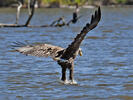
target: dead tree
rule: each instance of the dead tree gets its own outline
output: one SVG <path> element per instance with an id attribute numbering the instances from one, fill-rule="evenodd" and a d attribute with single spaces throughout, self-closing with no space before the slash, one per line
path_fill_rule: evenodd
<path id="1" fill-rule="evenodd" d="M 64 18 L 64 16 L 59 18 L 59 19 L 56 20 L 52 22 L 49 26 L 54 27 L 58 27 L 67 26 L 65 25 L 69 26 L 71 23 L 74 24 L 83 16 L 78 16 L 78 13 L 80 9 L 79 10 L 79 6 L 76 2 L 75 6 L 76 6 L 74 13 L 73 11 L 73 17 L 69 22 L 68 20 L 67 24 Z"/>
<path id="2" fill-rule="evenodd" d="M 19 25 L 17 24 L 19 19 L 20 11 L 21 8 L 23 3 L 22 0 L 20 1 L 22 2 L 19 1 L 20 4 L 17 9 L 18 9 L 17 12 L 16 20 L 16 24 L 2 24 L 4 23 L 0 24 L 0 27 L 28 27 L 29 24 L 34 14 L 35 8 L 35 6 L 36 0 L 29 0 L 30 4 L 30 8 L 28 9 L 32 8 L 31 9 L 31 11 L 29 10 L 29 16 L 28 19 L 24 25 Z M 31 2 L 30 3 L 30 1 L 31 1 Z"/>
<path id="3" fill-rule="evenodd" d="M 18 4 L 19 4 L 17 8 L 16 20 L 15 24 L 18 24 L 18 22 L 20 14 L 20 9 L 21 9 L 24 2 L 23 0 L 18 0 Z"/>
<path id="4" fill-rule="evenodd" d="M 28 26 L 34 14 L 35 8 L 35 6 L 36 0 L 31 0 L 30 9 L 31 7 L 31 12 L 27 21 L 25 25 L 26 26 Z M 33 2 L 32 3 L 32 1 L 33 1 Z"/>
<path id="5" fill-rule="evenodd" d="M 62 17 L 61 17 L 58 19 L 52 22 L 49 26 L 53 27 L 54 26 L 59 26 L 60 27 L 66 25 L 66 23 L 63 15 Z"/>
<path id="6" fill-rule="evenodd" d="M 20 14 L 20 10 L 24 1 L 25 0 L 18 0 L 19 4 L 18 8 L 17 9 L 16 23 L 14 24 L 2 24 L 4 23 L 0 24 L 0 27 L 61 27 L 70 25 L 70 23 L 71 23 L 75 24 L 81 16 L 79 16 L 79 18 L 77 13 L 79 12 L 79 8 L 77 3 L 76 5 L 76 9 L 73 14 L 73 19 L 71 20 L 67 23 L 65 21 L 64 17 L 60 17 L 59 19 L 52 22 L 51 24 L 47 25 L 37 25 L 39 26 L 35 25 L 29 25 L 32 18 L 34 14 L 35 10 L 35 5 L 37 0 L 28 0 L 28 6 L 29 16 L 25 24 L 21 25 L 18 25 L 19 16 Z"/>
<path id="7" fill-rule="evenodd" d="M 69 24 L 71 23 L 75 24 L 78 20 L 78 19 L 82 17 L 80 15 L 78 18 L 78 13 L 80 9 L 79 8 L 78 3 L 75 4 L 76 8 L 75 11 L 73 13 L 73 17 L 67 24 L 67 25 L 71 25 Z"/>
<path id="8" fill-rule="evenodd" d="M 20 15 L 20 11 L 24 3 L 24 0 L 17 0 L 18 2 L 17 12 L 16 16 L 16 20 L 15 24 L 18 24 L 18 22 Z M 30 7 L 31 3 L 31 0 L 28 0 L 28 11 L 30 16 L 31 14 L 31 7 L 30 9 L 31 5 Z"/>

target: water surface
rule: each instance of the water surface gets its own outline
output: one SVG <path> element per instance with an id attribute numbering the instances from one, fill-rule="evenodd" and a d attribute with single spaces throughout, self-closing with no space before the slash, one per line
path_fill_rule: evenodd
<path id="1" fill-rule="evenodd" d="M 27 56 L 14 52 L 10 52 L 12 43 L 16 41 L 24 42 L 27 41 L 30 43 L 47 43 L 63 47 L 67 47 L 71 42 L 76 35 L 90 19 L 91 14 L 94 12 L 94 9 L 81 9 L 80 15 L 84 15 L 81 19 L 76 25 L 72 25 L 68 27 L 64 27 L 60 28 L 59 27 L 53 28 L 48 27 L 46 28 L 0 28 L 0 98 L 3 100 L 54 100 L 78 100 L 76 99 L 85 100 L 133 100 L 133 37 L 133 8 L 109 8 L 105 7 L 107 8 L 102 8 L 102 19 L 100 23 L 97 28 L 90 32 L 88 34 L 85 40 L 82 44 L 81 47 L 83 51 L 83 56 L 76 59 L 75 64 L 75 80 L 79 83 L 76 85 L 65 85 L 60 82 L 61 70 L 60 66 L 50 58 L 40 58 L 31 56 Z M 35 15 L 30 23 L 33 25 L 39 25 L 50 24 L 54 20 L 61 16 L 65 16 L 67 21 L 72 17 L 71 14 L 74 11 L 70 9 L 37 9 Z M 15 9 L 6 9 L 0 8 L 0 23 L 15 23 Z M 24 24 L 27 18 L 27 11 L 23 9 L 19 23 Z"/>

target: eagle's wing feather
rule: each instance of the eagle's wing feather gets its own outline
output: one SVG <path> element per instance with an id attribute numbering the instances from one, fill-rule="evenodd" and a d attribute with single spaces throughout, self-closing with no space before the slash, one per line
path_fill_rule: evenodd
<path id="1" fill-rule="evenodd" d="M 61 58 L 68 59 L 71 57 L 73 57 L 73 54 L 78 50 L 81 43 L 84 39 L 87 33 L 93 29 L 97 26 L 101 18 L 101 10 L 99 6 L 98 10 L 95 11 L 95 14 L 92 15 L 90 23 L 87 23 L 85 27 L 83 28 L 79 34 L 78 33 L 76 37 L 75 37 L 73 42 L 69 45 L 68 46 L 63 54 Z"/>
<path id="2" fill-rule="evenodd" d="M 21 47 L 15 50 L 23 54 L 28 55 L 36 56 L 41 57 L 48 57 L 49 56 L 54 59 L 55 58 L 59 56 L 59 53 L 57 53 L 61 51 L 65 49 L 57 46 L 55 46 L 48 44 L 38 44 L 36 45 L 29 45 Z"/>

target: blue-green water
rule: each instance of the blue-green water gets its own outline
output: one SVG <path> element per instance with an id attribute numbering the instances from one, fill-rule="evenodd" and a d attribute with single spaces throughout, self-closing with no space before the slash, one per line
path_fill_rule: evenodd
<path id="1" fill-rule="evenodd" d="M 133 8 L 111 8 L 103 7 L 102 10 L 102 19 L 100 23 L 97 28 L 88 33 L 88 34 L 81 46 L 83 53 L 83 57 L 77 57 L 75 62 L 75 66 L 74 77 L 78 84 L 76 85 L 65 85 L 60 82 L 61 70 L 60 66 L 50 58 L 40 58 L 31 56 L 27 56 L 20 54 L 16 52 L 10 52 L 12 43 L 18 41 L 23 42 L 27 41 L 30 43 L 48 43 L 66 48 L 76 35 L 90 19 L 91 15 L 94 11 L 94 9 L 81 9 L 80 15 L 84 15 L 79 22 L 75 25 L 67 26 L 59 28 L 60 27 L 34 28 L 0 28 L 0 96 L 1 100 L 65 100 L 127 100 L 133 100 Z M 37 9 L 35 15 L 30 23 L 33 25 L 37 25 L 50 24 L 54 20 L 63 15 L 67 21 L 71 18 L 71 13 L 74 11 L 70 9 L 45 9 Z M 6 9 L 0 8 L 0 23 L 15 23 L 15 9 Z M 19 23 L 22 24 L 26 22 L 27 16 L 27 11 L 22 11 Z"/>

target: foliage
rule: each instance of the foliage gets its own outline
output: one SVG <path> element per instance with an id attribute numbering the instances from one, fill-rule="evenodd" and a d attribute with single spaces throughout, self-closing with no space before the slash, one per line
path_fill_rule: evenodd
<path id="1" fill-rule="evenodd" d="M 60 4 L 70 4 L 75 3 L 82 4 L 88 1 L 91 1 L 89 0 L 43 0 L 41 1 L 45 4 L 56 2 L 58 2 Z"/>
<path id="2" fill-rule="evenodd" d="M 116 0 L 117 3 L 125 3 L 129 0 Z"/>
<path id="3" fill-rule="evenodd" d="M 106 2 L 107 4 L 111 4 L 109 3 L 114 2 L 118 4 L 127 4 L 125 3 L 129 2 L 133 3 L 133 0 L 37 0 L 40 4 L 44 5 L 48 4 L 52 5 L 50 4 L 55 5 L 53 4 L 65 5 L 70 5 L 76 3 L 81 4 L 79 5 L 90 4 L 95 4 L 97 2 L 101 2 L 101 4 L 105 4 L 102 2 Z M 0 0 L 0 6 L 8 6 L 14 3 L 17 3 L 17 0 Z M 27 4 L 27 1 L 29 0 L 25 0 L 25 4 Z"/>

